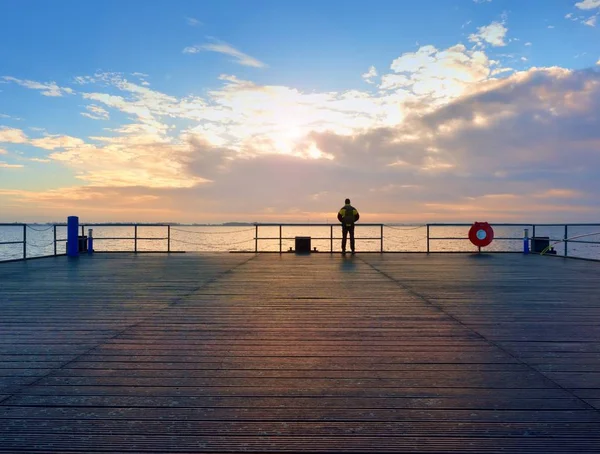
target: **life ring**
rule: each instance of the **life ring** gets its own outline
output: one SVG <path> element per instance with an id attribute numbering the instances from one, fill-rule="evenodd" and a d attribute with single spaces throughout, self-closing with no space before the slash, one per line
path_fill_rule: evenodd
<path id="1" fill-rule="evenodd" d="M 494 232 L 491 226 L 486 222 L 474 222 L 469 231 L 469 239 L 475 246 L 480 247 L 484 247 L 489 245 L 493 241 L 494 237 Z"/>

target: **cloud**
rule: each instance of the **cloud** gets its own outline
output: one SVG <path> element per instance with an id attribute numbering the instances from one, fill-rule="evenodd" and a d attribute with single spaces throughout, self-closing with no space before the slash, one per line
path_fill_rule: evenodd
<path id="1" fill-rule="evenodd" d="M 464 45 L 460 44 L 443 50 L 439 50 L 433 46 L 424 46 L 414 53 L 406 53 L 393 61 L 391 67 L 395 74 L 382 76 L 380 88 L 397 90 L 403 90 L 431 108 L 447 102 L 466 93 L 470 89 L 489 79 L 492 75 L 492 70 L 501 70 L 497 62 L 490 60 L 483 50 L 467 50 Z"/>
<path id="2" fill-rule="evenodd" d="M 52 97 L 59 97 L 65 94 L 72 94 L 75 92 L 70 88 L 59 87 L 56 82 L 42 83 L 30 80 L 23 80 L 8 76 L 5 76 L 1 78 L 8 82 L 13 82 L 24 87 L 31 89 L 40 90 L 42 95 Z"/>
<path id="3" fill-rule="evenodd" d="M 49 159 L 43 158 L 30 158 L 29 161 L 41 163 L 48 163 L 53 162 Z"/>
<path id="4" fill-rule="evenodd" d="M 49 135 L 42 138 L 34 139 L 30 140 L 29 144 L 36 147 L 48 150 L 53 150 L 63 148 L 73 148 L 81 146 L 85 143 L 82 139 L 64 135 Z"/>
<path id="5" fill-rule="evenodd" d="M 378 75 L 376 68 L 374 66 L 370 66 L 369 71 L 363 74 L 362 73 L 362 77 L 367 83 L 371 84 L 375 83 L 371 80 Z"/>
<path id="6" fill-rule="evenodd" d="M 186 17 L 186 23 L 189 25 L 194 27 L 203 25 L 202 22 L 195 18 L 190 17 Z"/>
<path id="7" fill-rule="evenodd" d="M 495 47 L 499 47 L 506 46 L 506 42 L 504 40 L 508 30 L 503 23 L 497 22 L 493 22 L 486 26 L 479 27 L 477 33 L 469 35 L 469 41 L 482 46 L 487 43 Z"/>
<path id="8" fill-rule="evenodd" d="M 3 149 L 4 148 L 0 148 L 0 154 L 6 154 L 8 153 L 7 150 Z"/>
<path id="9" fill-rule="evenodd" d="M 139 215 L 147 219 L 171 219 L 195 221 L 243 219 L 264 220 L 324 219 L 349 194 L 362 195 L 367 219 L 409 221 L 469 219 L 479 214 L 500 220 L 555 220 L 562 212 L 592 219 L 600 206 L 595 197 L 600 189 L 594 170 L 600 165 L 600 74 L 597 69 L 573 71 L 562 68 L 534 68 L 516 72 L 489 58 L 485 50 L 456 45 L 442 50 L 429 45 L 399 56 L 380 75 L 378 90 L 304 91 L 285 85 L 264 85 L 227 74 L 220 76 L 220 85 L 199 95 L 173 96 L 128 80 L 120 73 L 100 73 L 80 78 L 82 98 L 94 102 L 96 114 L 113 109 L 125 114 L 129 122 L 101 130 L 90 137 L 59 135 L 29 138 L 20 130 L 4 127 L 0 133 L 8 142 L 34 145 L 52 151 L 49 159 L 72 170 L 83 186 L 71 200 L 61 188 L 51 194 L 2 192 L 2 198 L 22 201 L 26 206 L 49 207 L 50 211 L 81 209 L 89 215 L 132 219 L 124 204 L 110 205 L 112 199 L 139 200 Z"/>
<path id="10" fill-rule="evenodd" d="M 597 16 L 593 16 L 583 22 L 584 24 L 591 27 L 595 27 L 597 22 Z"/>
<path id="11" fill-rule="evenodd" d="M 474 3 L 479 3 L 477 4 L 485 3 L 489 3 L 493 0 L 473 0 Z"/>
<path id="12" fill-rule="evenodd" d="M 4 142 L 7 143 L 14 143 L 19 144 L 28 142 L 28 138 L 22 130 L 14 128 L 4 127 L 0 127 L 0 143 Z"/>
<path id="13" fill-rule="evenodd" d="M 199 176 L 190 174 L 186 170 L 188 162 L 191 160 L 189 143 L 173 141 L 163 137 L 156 136 L 153 131 L 142 124 L 129 124 L 115 131 L 120 135 L 109 137 L 92 137 L 91 139 L 101 144 L 77 142 L 70 143 L 71 147 L 62 146 L 65 150 L 52 153 L 49 157 L 75 170 L 78 178 L 93 186 L 120 187 L 142 186 L 150 188 L 176 188 L 191 187 L 210 181 Z"/>
<path id="14" fill-rule="evenodd" d="M 584 0 L 575 4 L 576 7 L 582 10 L 589 10 L 597 8 L 600 8 L 600 0 Z"/>
<path id="15" fill-rule="evenodd" d="M 24 167 L 23 165 L 17 164 L 9 164 L 5 162 L 0 161 L 0 170 L 1 168 L 8 169 L 19 169 Z"/>
<path id="16" fill-rule="evenodd" d="M 246 54 L 226 43 L 222 42 L 218 42 L 216 43 L 212 43 L 200 45 L 192 46 L 184 48 L 183 53 L 192 54 L 198 53 L 202 51 L 213 52 L 219 53 L 233 57 L 235 63 L 245 66 L 260 68 L 266 67 L 267 65 L 257 59 Z"/>
<path id="17" fill-rule="evenodd" d="M 18 117 L 17 117 L 6 114 L 4 114 L 0 113 L 0 119 L 10 119 L 18 121 L 20 121 L 23 119 Z"/>
<path id="18" fill-rule="evenodd" d="M 105 109 L 99 106 L 93 104 L 86 106 L 87 112 L 82 112 L 81 115 L 88 118 L 96 120 L 105 120 L 109 119 L 109 112 Z"/>

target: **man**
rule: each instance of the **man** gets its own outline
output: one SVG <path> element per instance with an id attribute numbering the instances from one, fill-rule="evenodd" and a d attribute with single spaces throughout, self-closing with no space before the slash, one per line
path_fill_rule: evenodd
<path id="1" fill-rule="evenodd" d="M 350 199 L 345 199 L 345 205 L 338 213 L 337 218 L 342 224 L 342 255 L 345 255 L 347 238 L 348 232 L 350 235 L 350 245 L 353 256 L 355 253 L 355 241 L 354 232 L 355 222 L 358 221 L 360 216 L 358 212 L 354 207 L 350 205 Z"/>

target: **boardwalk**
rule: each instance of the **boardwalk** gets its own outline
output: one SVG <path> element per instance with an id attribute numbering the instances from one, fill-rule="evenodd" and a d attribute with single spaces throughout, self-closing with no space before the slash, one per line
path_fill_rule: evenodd
<path id="1" fill-rule="evenodd" d="M 64 257 L 0 264 L 0 451 L 21 452 L 456 452 L 551 453 L 600 452 L 600 263 L 513 254 L 476 255 L 462 254 L 367 254 L 344 258 L 323 253 L 304 256 L 269 254 L 186 254 L 162 255 L 102 254 L 70 261 Z"/>

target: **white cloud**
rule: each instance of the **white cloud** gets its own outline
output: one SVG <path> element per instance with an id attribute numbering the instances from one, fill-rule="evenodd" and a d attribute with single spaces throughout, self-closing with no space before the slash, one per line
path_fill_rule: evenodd
<path id="1" fill-rule="evenodd" d="M 109 112 L 105 109 L 99 106 L 93 104 L 86 106 L 87 112 L 82 112 L 81 115 L 95 120 L 105 120 L 109 119 Z"/>
<path id="2" fill-rule="evenodd" d="M 0 154 L 6 154 L 8 153 L 7 150 L 3 149 L 4 148 L 0 148 Z"/>
<path id="3" fill-rule="evenodd" d="M 59 87 L 55 82 L 42 83 L 30 80 L 23 80 L 8 76 L 4 76 L 2 79 L 9 82 L 13 82 L 24 87 L 31 89 L 40 90 L 42 95 L 52 97 L 59 97 L 65 94 L 72 94 L 75 92 L 70 88 Z"/>
<path id="4" fill-rule="evenodd" d="M 20 143 L 27 143 L 28 139 L 24 132 L 20 129 L 5 127 L 0 127 L 0 142 L 15 143 L 19 144 Z"/>
<path id="5" fill-rule="evenodd" d="M 0 168 L 11 169 L 17 169 L 22 168 L 25 166 L 18 164 L 9 164 L 5 162 L 0 161 Z"/>
<path id="6" fill-rule="evenodd" d="M 591 27 L 595 27 L 597 22 L 597 16 L 593 16 L 583 22 L 584 24 Z"/>
<path id="7" fill-rule="evenodd" d="M 257 59 L 246 54 L 226 43 L 222 42 L 192 46 L 184 48 L 183 53 L 194 54 L 203 51 L 214 52 L 219 53 L 233 57 L 235 63 L 245 66 L 260 68 L 266 67 L 267 65 Z"/>
<path id="8" fill-rule="evenodd" d="M 486 26 L 479 27 L 477 33 L 469 35 L 469 41 L 476 43 L 482 46 L 484 42 L 490 44 L 495 47 L 501 47 L 506 45 L 504 39 L 508 30 L 503 23 L 497 22 L 493 22 Z"/>
<path id="9" fill-rule="evenodd" d="M 21 121 L 22 119 L 22 118 L 17 117 L 6 114 L 4 114 L 0 113 L 0 118 L 3 119 L 10 119 L 18 121 Z"/>
<path id="10" fill-rule="evenodd" d="M 371 84 L 375 83 L 372 80 L 373 78 L 378 76 L 377 70 L 374 66 L 370 66 L 369 71 L 363 74 L 362 73 L 362 77 L 367 83 Z"/>
<path id="11" fill-rule="evenodd" d="M 196 27 L 197 26 L 203 25 L 202 22 L 195 18 L 190 17 L 186 17 L 186 21 L 188 25 Z"/>
<path id="12" fill-rule="evenodd" d="M 548 25 L 547 28 L 549 29 L 553 29 L 556 27 L 553 25 Z"/>
<path id="13" fill-rule="evenodd" d="M 600 58 L 596 63 L 596 65 L 600 65 Z"/>
<path id="14" fill-rule="evenodd" d="M 48 150 L 53 150 L 61 148 L 65 149 L 78 147 L 86 143 L 81 139 L 64 135 L 48 135 L 48 136 L 41 138 L 29 140 L 29 144 L 36 147 Z"/>
<path id="15" fill-rule="evenodd" d="M 29 161 L 41 163 L 50 163 L 51 161 L 50 159 L 42 158 L 30 158 Z"/>
<path id="16" fill-rule="evenodd" d="M 589 10 L 597 8 L 600 8 L 600 0 L 584 0 L 575 4 L 576 7 L 582 10 Z"/>
<path id="17" fill-rule="evenodd" d="M 490 60 L 483 50 L 467 50 L 464 45 L 459 44 L 444 50 L 439 50 L 433 46 L 423 46 L 417 52 L 404 54 L 392 62 L 391 68 L 396 74 L 382 76 L 381 88 L 403 89 L 411 95 L 428 103 L 430 107 L 434 107 L 462 95 L 472 87 L 490 78 L 492 70 L 498 63 Z"/>
<path id="18" fill-rule="evenodd" d="M 532 43 L 531 42 L 527 42 L 523 45 L 528 46 L 532 46 Z"/>
<path id="19" fill-rule="evenodd" d="M 473 0 L 474 3 L 488 3 L 492 1 L 493 0 Z"/>

